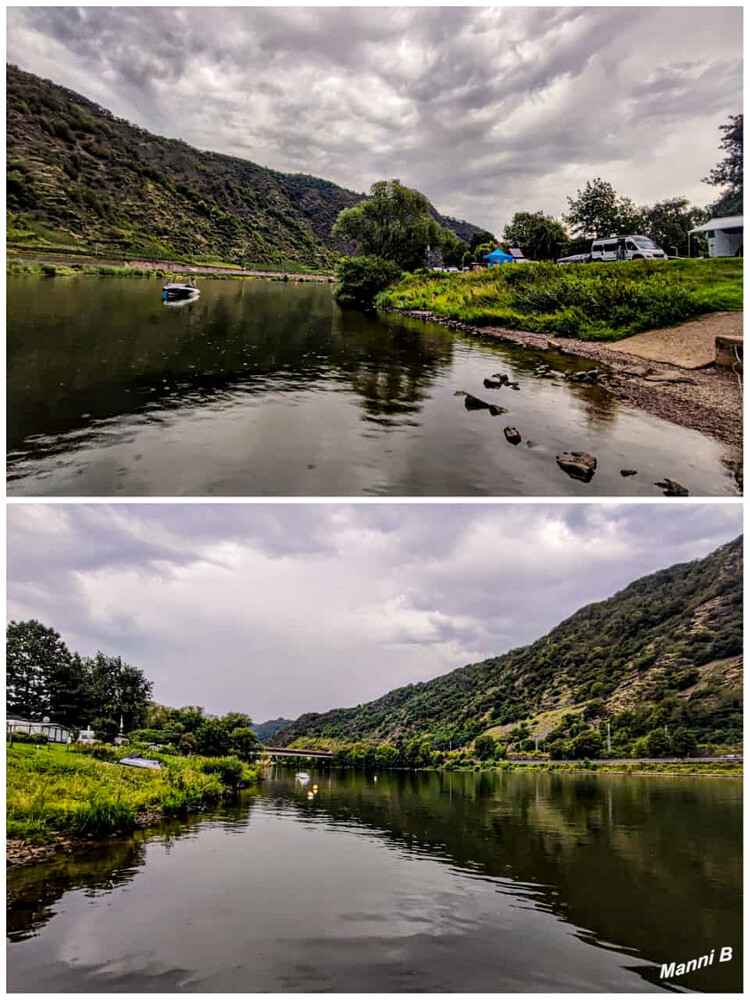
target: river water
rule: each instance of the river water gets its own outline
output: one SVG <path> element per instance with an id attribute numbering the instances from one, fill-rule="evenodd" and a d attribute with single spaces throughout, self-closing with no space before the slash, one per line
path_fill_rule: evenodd
<path id="1" fill-rule="evenodd" d="M 719 442 L 625 407 L 603 389 L 535 379 L 531 371 L 541 359 L 563 370 L 590 366 L 587 362 L 452 333 L 440 326 L 389 315 L 365 315 L 336 306 L 328 283 L 202 280 L 200 300 L 176 306 L 162 304 L 158 279 L 8 277 L 8 403 L 9 491 L 11 495 L 161 495 L 165 496 L 342 495 L 662 496 L 654 483 L 669 476 L 687 487 L 692 495 L 736 495 L 738 490 Z M 598 470 L 589 484 L 572 479 L 557 467 L 555 456 L 567 450 L 586 450 L 598 458 Z M 497 417 L 465 408 L 461 390 L 502 405 L 509 413 Z M 521 391 L 484 389 L 482 380 L 502 371 L 518 382 Z M 506 425 L 518 427 L 524 442 L 513 447 L 502 434 Z M 637 476 L 622 478 L 622 468 L 637 469 Z"/>
<path id="2" fill-rule="evenodd" d="M 741 990 L 741 783 L 740 779 L 532 773 L 319 773 L 304 787 L 289 770 L 274 769 L 256 792 L 243 793 L 239 801 L 185 822 L 110 841 L 79 854 L 9 872 L 8 981 L 10 991 L 367 991 L 649 991 L 662 989 L 660 963 L 683 962 L 715 951 L 714 964 L 670 983 L 673 989 L 728 992 Z M 720 948 L 732 947 L 733 960 L 719 963 Z"/>

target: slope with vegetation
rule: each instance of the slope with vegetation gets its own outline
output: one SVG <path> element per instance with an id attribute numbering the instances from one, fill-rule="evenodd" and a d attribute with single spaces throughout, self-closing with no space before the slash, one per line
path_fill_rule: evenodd
<path id="1" fill-rule="evenodd" d="M 533 644 L 421 683 L 399 688 L 374 701 L 352 708 L 305 715 L 272 737 L 271 743 L 286 747 L 304 739 L 305 745 L 348 743 L 390 744 L 398 750 L 409 744 L 417 763 L 430 761 L 430 753 L 474 745 L 477 756 L 540 748 L 555 757 L 596 757 L 602 755 L 608 733 L 614 756 L 689 756 L 701 744 L 737 744 L 742 738 L 742 542 L 738 539 L 700 560 L 675 566 L 643 578 L 608 599 L 583 608 Z"/>
<path id="2" fill-rule="evenodd" d="M 332 268 L 347 243 L 330 234 L 339 213 L 360 203 L 366 196 L 307 174 L 284 174 L 236 157 L 198 150 L 181 141 L 156 136 L 117 117 L 79 94 L 11 66 L 7 66 L 7 137 L 8 245 L 29 249 L 64 248 L 81 253 L 264 266 L 298 265 L 311 270 Z M 430 205 L 433 218 L 468 240 L 477 228 L 468 223 L 443 217 Z"/>

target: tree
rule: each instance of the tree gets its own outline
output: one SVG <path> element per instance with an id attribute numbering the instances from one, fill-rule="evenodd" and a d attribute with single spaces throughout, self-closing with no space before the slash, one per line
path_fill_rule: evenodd
<path id="1" fill-rule="evenodd" d="M 118 721 L 122 718 L 125 730 L 129 731 L 137 728 L 148 719 L 148 707 L 152 686 L 141 670 L 124 662 L 121 657 L 114 657 L 98 652 L 95 657 L 87 661 L 90 674 L 90 709 L 93 714 L 103 718 L 114 719 Z"/>
<path id="2" fill-rule="evenodd" d="M 492 759 L 495 756 L 496 742 L 490 735 L 479 735 L 474 742 L 474 748 L 476 757 L 480 760 Z"/>
<path id="3" fill-rule="evenodd" d="M 491 245 L 492 249 L 497 248 L 498 241 L 494 235 L 488 231 L 479 229 L 472 233 L 469 245 L 469 250 L 472 254 L 476 254 L 477 249 L 481 246 L 486 245 Z"/>
<path id="4" fill-rule="evenodd" d="M 570 745 L 570 754 L 572 758 L 577 759 L 587 758 L 592 759 L 600 758 L 603 748 L 603 741 L 601 736 L 598 732 L 588 729 L 574 737 Z"/>
<path id="5" fill-rule="evenodd" d="M 730 215 L 743 213 L 743 114 L 729 116 L 728 122 L 719 128 L 724 134 L 719 146 L 727 155 L 711 171 L 708 177 L 703 179 L 704 183 L 725 188 L 720 199 L 712 206 L 711 211 L 714 215 Z"/>
<path id="6" fill-rule="evenodd" d="M 261 748 L 261 744 L 255 732 L 248 727 L 238 727 L 231 731 L 230 737 L 232 749 L 241 759 L 246 761 L 253 760 Z"/>
<path id="7" fill-rule="evenodd" d="M 33 619 L 28 621 L 11 621 L 7 627 L 6 660 L 6 687 L 7 711 L 25 718 L 41 719 L 52 712 L 52 700 L 50 686 L 52 678 L 67 669 L 72 657 L 58 632 Z"/>
<path id="8" fill-rule="evenodd" d="M 229 712 L 220 719 L 230 732 L 240 728 L 245 729 L 252 727 L 252 721 L 249 715 L 239 712 Z"/>
<path id="9" fill-rule="evenodd" d="M 78 727 L 88 721 L 91 713 L 90 693 L 91 679 L 87 663 L 77 652 L 65 657 L 61 657 L 54 666 L 49 675 L 49 713 L 52 720 L 73 728 Z"/>
<path id="10" fill-rule="evenodd" d="M 698 742 L 695 736 L 690 730 L 685 727 L 680 727 L 675 732 L 672 739 L 672 751 L 676 757 L 692 757 L 696 755 L 698 751 Z"/>
<path id="11" fill-rule="evenodd" d="M 412 270 L 425 265 L 427 246 L 439 244 L 441 228 L 432 216 L 427 198 L 419 192 L 403 186 L 397 178 L 390 181 L 379 181 L 372 185 L 369 198 L 355 206 L 340 212 L 332 230 L 333 237 L 348 239 L 356 244 L 360 255 L 377 257 L 395 263 L 403 270 Z"/>
<path id="12" fill-rule="evenodd" d="M 464 258 L 469 249 L 467 244 L 458 238 L 454 232 L 447 228 L 443 228 L 439 240 L 443 261 L 446 266 L 461 266 L 464 262 Z"/>
<path id="13" fill-rule="evenodd" d="M 672 751 L 672 741 L 665 729 L 661 727 L 647 734 L 646 739 L 646 749 L 649 757 L 659 757 L 668 756 Z"/>
<path id="14" fill-rule="evenodd" d="M 196 742 L 195 749 L 198 754 L 206 756 L 224 756 L 230 753 L 232 748 L 232 742 L 230 734 L 225 724 L 220 719 L 205 719 L 196 733 Z"/>
<path id="15" fill-rule="evenodd" d="M 399 267 L 391 261 L 371 256 L 357 256 L 343 259 L 337 267 L 338 282 L 335 290 L 336 298 L 341 302 L 363 307 L 371 307 L 377 294 L 399 279 L 401 272 Z"/>
<path id="16" fill-rule="evenodd" d="M 587 182 L 583 191 L 578 190 L 575 198 L 568 197 L 569 212 L 565 218 L 577 236 L 592 238 L 606 237 L 616 233 L 639 232 L 643 225 L 642 215 L 630 199 L 618 196 L 610 183 L 598 178 Z"/>
<path id="17" fill-rule="evenodd" d="M 643 233 L 669 253 L 673 250 L 677 250 L 677 255 L 686 256 L 688 249 L 688 235 L 690 230 L 708 220 L 708 214 L 705 210 L 695 207 L 691 207 L 687 199 L 679 197 L 665 200 L 643 209 Z"/>
<path id="18" fill-rule="evenodd" d="M 561 254 L 561 249 L 567 239 L 567 234 L 562 224 L 553 218 L 540 211 L 534 213 L 526 212 L 519 212 L 514 215 L 511 223 L 504 228 L 503 243 L 509 247 L 519 247 L 527 258 L 534 260 L 556 260 Z"/>

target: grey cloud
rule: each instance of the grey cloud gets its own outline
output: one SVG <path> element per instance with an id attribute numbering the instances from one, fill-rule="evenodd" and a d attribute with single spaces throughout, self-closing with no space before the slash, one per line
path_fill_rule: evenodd
<path id="1" fill-rule="evenodd" d="M 196 702 L 215 712 L 241 707 L 259 718 L 360 703 L 399 685 L 422 680 L 533 640 L 584 604 L 607 597 L 644 573 L 704 555 L 741 532 L 740 505 L 394 504 L 338 505 L 334 504 L 42 505 L 13 505 L 8 512 L 8 614 L 14 618 L 36 617 L 58 629 L 70 646 L 87 655 L 103 648 L 139 665 L 155 682 L 157 699 L 174 704 Z"/>
<path id="2" fill-rule="evenodd" d="M 26 68 L 74 88 L 143 126 L 210 149 L 237 154 L 282 170 L 314 172 L 360 192 L 381 176 L 396 176 L 427 193 L 440 209 L 500 232 L 515 210 L 541 208 L 558 214 L 565 210 L 567 195 L 589 177 L 612 175 L 624 193 L 640 203 L 681 194 L 706 204 L 715 194 L 700 182 L 717 160 L 718 125 L 741 104 L 741 12 L 739 8 L 126 8 L 11 8 L 8 12 L 8 57 Z"/>

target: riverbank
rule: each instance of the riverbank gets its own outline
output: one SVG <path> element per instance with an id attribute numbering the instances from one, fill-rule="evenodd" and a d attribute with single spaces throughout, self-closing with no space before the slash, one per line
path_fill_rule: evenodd
<path id="1" fill-rule="evenodd" d="M 553 361 L 555 354 L 584 358 L 597 363 L 596 382 L 604 387 L 621 402 L 675 424 L 695 430 L 719 440 L 731 449 L 726 462 L 735 466 L 735 474 L 741 487 L 742 472 L 743 410 L 742 393 L 737 376 L 731 369 L 714 368 L 685 370 L 673 364 L 641 360 L 618 351 L 605 343 L 556 337 L 530 331 L 493 326 L 479 326 L 441 316 L 425 310 L 396 309 L 385 306 L 386 311 L 396 312 L 407 317 L 438 324 L 464 334 L 498 340 L 551 352 Z"/>
<path id="2" fill-rule="evenodd" d="M 25 254 L 8 251 L 6 263 L 7 274 L 33 274 L 53 276 L 71 276 L 76 275 L 134 277 L 176 277 L 185 276 L 236 279 L 264 278 L 274 280 L 312 281 L 330 283 L 335 279 L 331 272 L 317 272 L 297 270 L 293 267 L 280 269 L 246 268 L 221 264 L 196 264 L 162 260 L 142 260 L 77 256 L 53 253 L 41 254 Z"/>
<path id="3" fill-rule="evenodd" d="M 22 864 L 46 858 L 60 850 L 69 850 L 94 838 L 127 833 L 152 825 L 164 818 L 200 810 L 260 780 L 260 767 L 243 764 L 238 758 L 176 757 L 151 753 L 162 765 L 158 771 L 120 765 L 117 761 L 118 751 L 106 752 L 107 760 L 100 760 L 74 747 L 52 745 L 45 747 L 21 744 L 8 747 L 6 777 L 7 799 L 7 864 Z"/>

